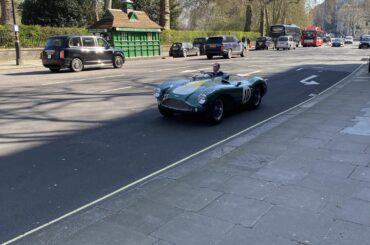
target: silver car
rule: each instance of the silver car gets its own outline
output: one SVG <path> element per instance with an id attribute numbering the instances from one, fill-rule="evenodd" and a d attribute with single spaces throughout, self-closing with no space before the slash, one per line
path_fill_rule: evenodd
<path id="1" fill-rule="evenodd" d="M 296 43 L 294 41 L 292 36 L 280 36 L 277 40 L 276 46 L 277 50 L 281 49 L 285 50 L 287 49 L 289 50 L 293 48 L 294 50 L 296 46 Z"/>

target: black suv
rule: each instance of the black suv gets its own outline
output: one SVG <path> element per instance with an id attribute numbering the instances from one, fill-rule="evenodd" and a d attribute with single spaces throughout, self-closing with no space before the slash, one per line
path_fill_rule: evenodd
<path id="1" fill-rule="evenodd" d="M 193 41 L 193 46 L 198 47 L 200 51 L 201 55 L 205 55 L 206 53 L 205 49 L 208 37 L 198 37 L 200 38 L 195 38 Z"/>
<path id="2" fill-rule="evenodd" d="M 229 59 L 235 54 L 240 55 L 243 57 L 247 56 L 246 55 L 246 51 L 247 51 L 244 43 L 240 41 L 234 36 L 217 36 L 213 37 L 209 37 L 207 41 L 206 48 L 206 54 L 208 59 L 212 59 L 214 55 L 215 56 L 222 56 Z"/>
<path id="3" fill-rule="evenodd" d="M 45 67 L 50 69 L 53 72 L 57 72 L 63 68 L 69 68 L 73 71 L 78 72 L 83 70 L 85 66 L 92 65 L 105 65 L 109 64 L 114 66 L 116 68 L 121 68 L 125 61 L 125 57 L 123 51 L 112 48 L 106 40 L 100 37 L 94 36 L 83 36 L 68 35 L 64 36 L 56 36 L 48 38 L 44 49 L 41 54 L 42 63 Z"/>

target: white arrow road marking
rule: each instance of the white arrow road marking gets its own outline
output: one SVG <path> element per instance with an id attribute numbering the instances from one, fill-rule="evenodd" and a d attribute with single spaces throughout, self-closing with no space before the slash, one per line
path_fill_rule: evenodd
<path id="1" fill-rule="evenodd" d="M 114 91 L 128 89 L 133 87 L 129 86 L 126 86 L 128 87 L 124 87 L 113 89 L 101 91 L 99 92 L 102 93 Z"/>
<path id="2" fill-rule="evenodd" d="M 303 70 L 303 68 L 300 68 L 295 71 L 298 71 Z"/>
<path id="3" fill-rule="evenodd" d="M 316 94 L 311 93 L 310 95 L 309 93 L 309 97 L 314 97 L 318 95 Z"/>
<path id="4" fill-rule="evenodd" d="M 245 77 L 253 74 L 261 72 L 263 70 L 258 70 L 256 71 L 255 71 L 243 74 L 236 74 L 239 76 Z"/>
<path id="5" fill-rule="evenodd" d="M 315 75 L 312 75 L 312 76 L 306 78 L 300 81 L 300 83 L 304 84 L 305 85 L 317 85 L 320 84 L 314 81 L 308 81 L 315 78 L 319 76 Z"/>

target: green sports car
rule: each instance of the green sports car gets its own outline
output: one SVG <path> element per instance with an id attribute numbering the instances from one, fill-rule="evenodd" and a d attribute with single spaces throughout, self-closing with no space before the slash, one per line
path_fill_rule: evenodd
<path id="1" fill-rule="evenodd" d="M 255 110 L 260 105 L 262 98 L 267 93 L 267 81 L 260 77 L 255 77 L 248 79 L 238 75 L 232 75 L 224 74 L 223 76 L 213 77 L 208 74 L 201 74 L 192 77 L 190 80 L 177 80 L 167 81 L 161 84 L 155 89 L 154 94 L 158 102 L 158 107 L 159 111 L 163 116 L 168 117 L 175 113 L 185 113 L 204 114 L 210 122 L 216 124 L 221 122 L 226 111 L 242 107 L 247 107 Z"/>

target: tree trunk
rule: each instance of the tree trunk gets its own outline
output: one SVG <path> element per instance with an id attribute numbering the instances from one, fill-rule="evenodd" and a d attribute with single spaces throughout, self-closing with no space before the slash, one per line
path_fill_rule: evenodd
<path id="1" fill-rule="evenodd" d="M 98 21 L 99 20 L 98 5 L 98 0 L 93 0 L 92 2 L 92 6 L 93 12 L 94 22 Z"/>
<path id="2" fill-rule="evenodd" d="M 259 31 L 262 37 L 263 36 L 265 35 L 265 15 L 264 8 L 265 7 L 261 6 L 260 13 L 260 22 Z"/>
<path id="3" fill-rule="evenodd" d="M 166 30 L 170 30 L 170 0 L 161 0 L 161 19 L 161 26 Z"/>
<path id="4" fill-rule="evenodd" d="M 112 0 L 104 0 L 104 10 L 111 9 L 112 7 Z"/>
<path id="5" fill-rule="evenodd" d="M 11 0 L 1 0 L 1 15 L 0 24 L 8 24 L 13 25 L 13 19 L 12 15 L 13 13 L 12 8 L 12 4 Z"/>
<path id="6" fill-rule="evenodd" d="M 246 14 L 245 12 L 246 18 L 244 30 L 246 32 L 251 32 L 252 18 L 253 12 L 252 14 L 252 9 L 250 4 L 248 4 L 246 10 Z"/>

